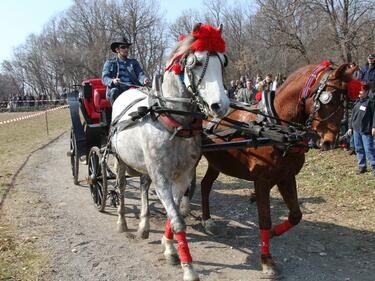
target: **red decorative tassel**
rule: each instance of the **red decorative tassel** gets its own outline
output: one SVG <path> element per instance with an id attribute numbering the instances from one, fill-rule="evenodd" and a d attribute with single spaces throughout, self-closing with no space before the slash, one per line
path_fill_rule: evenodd
<path id="1" fill-rule="evenodd" d="M 261 254 L 264 255 L 270 255 L 270 230 L 268 229 L 260 229 L 261 243 Z"/>
<path id="2" fill-rule="evenodd" d="M 281 235 L 295 226 L 288 221 L 290 220 L 285 220 L 284 222 L 279 224 L 274 227 L 273 231 L 276 236 L 280 236 Z"/>
<path id="3" fill-rule="evenodd" d="M 178 75 L 182 73 L 182 69 L 181 64 L 177 63 L 172 67 L 174 68 L 172 68 L 175 73 L 176 74 Z"/>
<path id="4" fill-rule="evenodd" d="M 177 240 L 181 263 L 191 263 L 192 261 L 192 257 L 191 257 L 187 241 L 185 232 L 180 232 L 176 234 L 175 233 L 176 240 Z"/>
<path id="5" fill-rule="evenodd" d="M 165 229 L 164 236 L 168 239 L 172 240 L 173 238 L 173 233 L 171 229 L 170 221 L 171 220 L 167 219 Z"/>

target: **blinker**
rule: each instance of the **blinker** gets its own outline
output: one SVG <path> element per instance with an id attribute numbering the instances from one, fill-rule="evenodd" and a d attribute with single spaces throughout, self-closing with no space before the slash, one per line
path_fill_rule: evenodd
<path id="1" fill-rule="evenodd" d="M 323 104 L 328 104 L 332 99 L 332 93 L 329 91 L 324 91 L 320 94 L 319 99 L 319 101 Z"/>
<path id="2" fill-rule="evenodd" d="M 197 63 L 198 61 L 197 62 L 197 57 L 193 54 L 189 54 L 187 58 L 186 59 L 185 66 L 189 69 L 193 69 Z"/>

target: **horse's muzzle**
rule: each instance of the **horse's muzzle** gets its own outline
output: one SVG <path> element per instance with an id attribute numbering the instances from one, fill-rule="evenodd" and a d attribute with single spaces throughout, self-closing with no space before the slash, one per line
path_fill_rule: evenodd
<path id="1" fill-rule="evenodd" d="M 335 144 L 329 141 L 323 141 L 321 144 L 321 150 L 325 151 L 333 149 L 335 146 L 333 145 Z"/>

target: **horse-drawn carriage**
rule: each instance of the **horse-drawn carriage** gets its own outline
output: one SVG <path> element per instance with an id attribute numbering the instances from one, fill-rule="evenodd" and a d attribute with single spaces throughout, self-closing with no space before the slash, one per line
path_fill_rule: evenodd
<path id="1" fill-rule="evenodd" d="M 101 79 L 89 79 L 82 82 L 81 91 L 73 91 L 68 96 L 68 102 L 70 110 L 72 125 L 70 136 L 70 151 L 67 153 L 71 160 L 71 166 L 74 183 L 78 185 L 79 163 L 84 161 L 88 166 L 88 173 L 87 178 L 94 203 L 100 210 L 104 210 L 107 193 L 107 183 L 108 175 L 113 177 L 113 173 L 108 169 L 108 171 L 104 168 L 100 148 L 106 145 L 108 132 L 110 126 L 112 106 L 106 98 L 106 87 L 102 84 Z M 115 192 L 112 192 L 113 197 L 111 203 L 116 204 Z"/>
<path id="2" fill-rule="evenodd" d="M 102 212 L 105 208 L 107 196 L 111 195 L 111 205 L 116 207 L 118 198 L 116 189 L 108 191 L 108 179 L 115 179 L 115 173 L 108 167 L 107 160 L 103 158 L 103 153 L 111 153 L 107 148 L 108 141 L 108 133 L 110 128 L 112 107 L 105 95 L 106 89 L 99 78 L 83 80 L 80 91 L 74 91 L 68 96 L 72 125 L 70 136 L 70 150 L 68 154 L 71 160 L 71 167 L 74 183 L 78 185 L 79 163 L 82 162 L 88 164 L 88 174 L 86 178 L 95 204 Z M 202 152 L 236 149 L 274 145 L 284 146 L 303 147 L 301 141 L 306 138 L 306 132 L 296 127 L 291 126 L 285 127 L 272 123 L 271 109 L 274 92 L 263 92 L 263 110 L 252 107 L 245 103 L 231 101 L 232 110 L 242 110 L 258 114 L 261 119 L 254 122 L 241 122 L 228 118 L 224 118 L 220 120 L 212 119 L 207 121 L 208 125 L 204 129 L 202 133 L 203 139 Z M 217 144 L 209 142 L 212 137 L 222 137 L 223 142 Z M 237 136 L 248 137 L 244 140 L 237 141 L 232 140 Z M 193 194 L 195 189 L 190 189 L 190 198 Z M 152 109 L 162 111 L 162 108 Z M 216 128 L 219 123 L 222 128 Z"/>
<path id="3" fill-rule="evenodd" d="M 203 152 L 208 160 L 209 165 L 222 172 L 241 178 L 254 181 L 257 198 L 261 239 L 261 260 L 263 272 L 267 277 L 274 277 L 277 273 L 269 248 L 270 237 L 280 235 L 299 223 L 302 215 L 299 208 L 296 191 L 295 176 L 301 170 L 304 160 L 303 150 L 307 147 L 307 139 L 312 129 L 318 131 L 323 144 L 328 146 L 335 141 L 343 109 L 342 105 L 354 70 L 345 65 L 335 69 L 325 66 L 323 75 L 307 89 L 312 93 L 301 98 L 302 86 L 315 66 L 308 66 L 292 74 L 279 91 L 273 103 L 273 93 L 264 92 L 260 106 L 254 109 L 247 104 L 230 103 L 233 110 L 225 117 L 229 110 L 229 102 L 223 86 L 223 70 L 226 64 L 224 55 L 225 45 L 221 35 L 221 28 L 199 25 L 194 28 L 192 35 L 179 44 L 170 57 L 161 90 L 157 82 L 151 91 L 132 90 L 118 97 L 112 108 L 105 98 L 105 89 L 98 79 L 83 81 L 82 94 L 68 97 L 72 119 L 70 153 L 74 182 L 78 183 L 78 168 L 80 160 L 86 160 L 88 167 L 88 181 L 94 202 L 100 210 L 104 210 L 109 193 L 113 205 L 118 205 L 118 231 L 127 231 L 124 200 L 125 188 L 125 171 L 141 175 L 141 188 L 142 206 L 138 233 L 143 239 L 149 236 L 148 190 L 152 180 L 158 196 L 165 208 L 168 216 L 162 243 L 166 260 L 175 260 L 177 253 L 172 240 L 177 239 L 184 281 L 200 280 L 193 268 L 185 232 L 186 226 L 178 209 L 181 199 L 193 177 L 195 167 Z M 290 211 L 287 221 L 271 229 L 269 194 L 274 184 L 278 186 Z M 108 167 L 107 160 L 110 153 L 115 153 L 119 164 L 116 176 Z M 108 180 L 116 178 L 116 188 L 108 193 Z M 211 217 L 203 210 L 203 221 Z M 208 200 L 209 187 L 206 193 L 204 200 Z M 229 153 L 215 153 L 224 149 Z M 128 123 L 137 120 L 130 128 Z"/>

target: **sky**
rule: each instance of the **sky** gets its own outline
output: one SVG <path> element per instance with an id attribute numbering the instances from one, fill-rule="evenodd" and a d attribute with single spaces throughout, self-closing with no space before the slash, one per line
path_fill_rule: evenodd
<path id="1" fill-rule="evenodd" d="M 39 34 L 42 30 L 43 26 L 47 23 L 50 18 L 57 15 L 67 9 L 73 4 L 73 0 L 59 0 L 55 1 L 47 0 L 0 0 L 0 36 L 1 40 L 0 47 L 0 62 L 6 59 L 10 59 L 14 48 L 25 42 L 26 38 L 32 33 Z M 161 10 L 166 11 L 167 20 L 171 22 L 179 16 L 183 10 L 190 8 L 194 9 L 199 8 L 202 4 L 203 0 L 160 0 L 161 6 Z"/>

